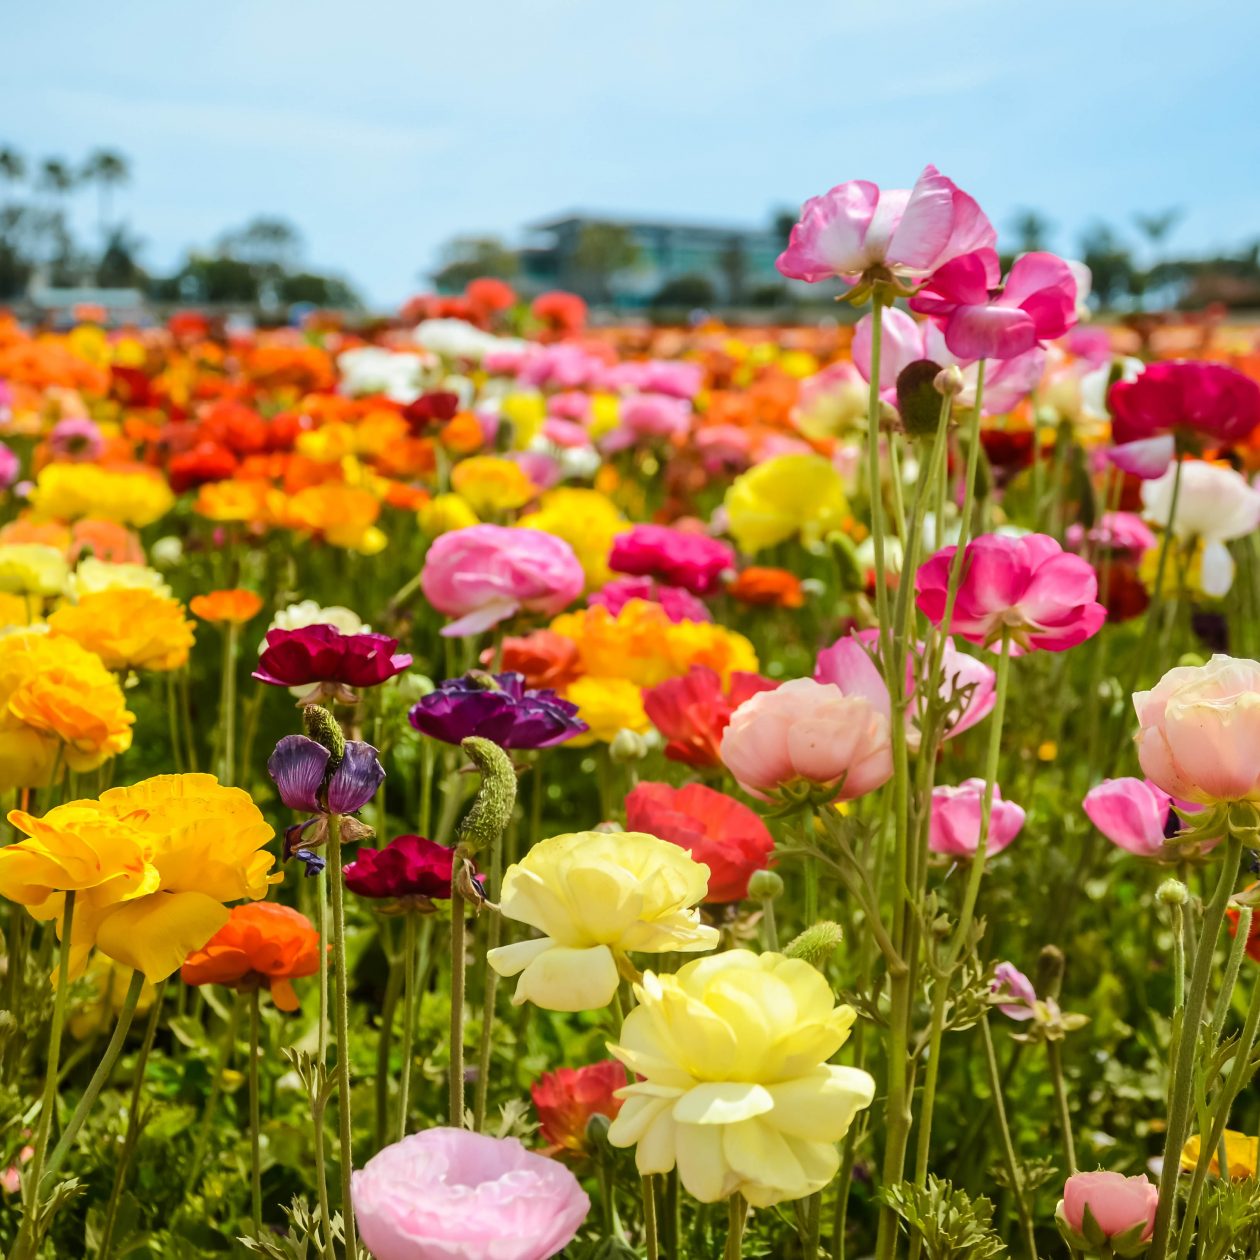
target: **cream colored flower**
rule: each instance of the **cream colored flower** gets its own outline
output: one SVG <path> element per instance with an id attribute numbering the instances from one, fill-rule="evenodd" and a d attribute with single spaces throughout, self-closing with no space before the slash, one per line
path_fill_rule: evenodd
<path id="1" fill-rule="evenodd" d="M 87 556 L 80 561 L 68 584 L 68 592 L 75 598 L 107 590 L 124 589 L 145 589 L 167 598 L 171 597 L 171 590 L 160 573 L 154 569 L 142 564 L 105 562 L 93 556 Z"/>
<path id="2" fill-rule="evenodd" d="M 491 950 L 487 960 L 500 976 L 520 975 L 513 1001 L 519 1005 L 529 1000 L 546 1009 L 569 1011 L 598 1009 L 612 1000 L 618 984 L 620 962 L 628 952 L 704 951 L 718 944 L 718 930 L 701 924 L 695 906 L 706 894 L 710 868 L 693 860 L 686 850 L 648 834 L 586 832 L 556 836 L 534 846 L 522 861 L 507 869 L 499 905 L 504 916 L 531 925 L 545 935 Z"/>
<path id="3" fill-rule="evenodd" d="M 0 545 L 0 591 L 43 597 L 57 595 L 64 591 L 68 577 L 68 566 L 62 552 L 55 547 L 38 543 L 12 543 Z"/>
<path id="4" fill-rule="evenodd" d="M 636 1166 L 643 1175 L 677 1169 L 685 1189 L 701 1202 L 713 1202 L 739 1192 L 755 1207 L 802 1198 L 822 1189 L 838 1171 L 837 1143 L 874 1096 L 874 1080 L 865 1071 L 826 1063 L 846 1041 L 856 1014 L 850 1006 L 837 1005 L 826 979 L 810 964 L 773 953 L 732 950 L 687 964 L 674 975 L 646 974 L 636 992 L 640 1003 L 624 1021 L 620 1043 L 608 1049 L 641 1079 L 617 1092 L 625 1101 L 608 1134 L 616 1147 L 636 1146 Z"/>

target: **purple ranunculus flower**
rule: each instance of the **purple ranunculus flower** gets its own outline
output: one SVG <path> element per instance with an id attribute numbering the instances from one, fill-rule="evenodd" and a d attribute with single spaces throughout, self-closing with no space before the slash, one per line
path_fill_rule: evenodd
<path id="1" fill-rule="evenodd" d="M 454 745 L 471 735 L 486 738 L 506 749 L 534 749 L 553 746 L 589 729 L 576 715 L 578 706 L 558 697 L 551 689 L 527 689 L 523 675 L 511 672 L 494 675 L 479 670 L 460 677 L 446 680 L 411 708 L 408 718 L 416 731 Z"/>
<path id="2" fill-rule="evenodd" d="M 377 686 L 408 668 L 413 660 L 410 654 L 397 654 L 398 640 L 385 635 L 371 633 L 345 634 L 328 624 L 316 624 L 292 630 L 277 628 L 269 631 L 253 677 L 259 681 L 277 686 L 298 687 L 317 684 L 348 688 Z"/>

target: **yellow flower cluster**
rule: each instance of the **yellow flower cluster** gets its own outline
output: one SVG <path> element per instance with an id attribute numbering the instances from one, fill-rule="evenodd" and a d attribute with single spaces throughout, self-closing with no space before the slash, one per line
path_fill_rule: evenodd
<path id="1" fill-rule="evenodd" d="M 751 468 L 735 480 L 726 493 L 725 504 L 731 534 L 742 553 L 751 554 L 797 536 L 810 543 L 840 528 L 848 512 L 841 476 L 827 458 L 812 454 L 780 455 Z"/>
<path id="2" fill-rule="evenodd" d="M 108 790 L 97 800 L 80 800 L 56 807 L 40 818 L 16 809 L 8 820 L 29 838 L 0 849 L 0 895 L 25 906 L 37 920 L 57 920 L 60 934 L 67 892 L 76 892 L 70 936 L 70 975 L 81 975 L 92 948 L 157 982 L 177 970 L 190 952 L 203 946 L 229 919 L 225 903 L 245 898 L 260 899 L 281 876 L 268 874 L 276 859 L 264 847 L 275 834 L 246 792 L 219 784 L 214 776 L 195 773 L 157 776 L 130 787 Z"/>
<path id="3" fill-rule="evenodd" d="M 588 589 L 600 588 L 612 579 L 613 575 L 607 563 L 615 537 L 630 527 L 615 505 L 599 491 L 562 486 L 543 495 L 538 510 L 520 519 L 519 527 L 543 530 L 568 542 L 573 549 L 585 574 Z"/>
<path id="4" fill-rule="evenodd" d="M 442 534 L 481 523 L 479 518 L 466 501 L 457 494 L 447 493 L 438 495 L 418 508 L 418 522 L 425 536 L 432 540 Z"/>
<path id="5" fill-rule="evenodd" d="M 174 497 L 166 481 L 158 473 L 140 470 L 120 470 L 87 463 L 52 463 L 43 468 L 38 475 L 31 501 L 39 516 L 68 521 L 91 516 L 141 528 L 155 522 L 174 505 Z"/>
<path id="6" fill-rule="evenodd" d="M 95 654 L 112 670 L 147 669 L 162 671 L 177 669 L 186 664 L 194 639 L 194 623 L 186 617 L 183 605 L 148 588 L 109 588 L 85 595 L 75 604 L 64 604 L 48 618 L 51 635 L 69 638 Z"/>
<path id="7" fill-rule="evenodd" d="M 0 639 L 0 791 L 48 786 L 60 762 L 76 772 L 90 771 L 131 746 L 134 715 L 128 711 L 120 684 L 97 656 L 70 639 L 52 637 L 41 632 L 23 630 Z"/>
<path id="8" fill-rule="evenodd" d="M 522 507 L 536 496 L 538 489 L 518 463 L 498 456 L 484 455 L 467 458 L 457 463 L 451 473 L 451 487 L 461 496 L 475 514 L 482 517 L 495 513 L 503 513 Z"/>

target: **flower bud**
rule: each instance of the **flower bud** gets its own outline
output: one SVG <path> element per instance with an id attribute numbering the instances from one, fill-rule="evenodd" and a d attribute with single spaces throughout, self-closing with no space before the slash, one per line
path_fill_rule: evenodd
<path id="1" fill-rule="evenodd" d="M 598 1150 L 607 1146 L 608 1131 L 612 1122 L 607 1115 L 598 1112 L 591 1115 L 587 1123 L 585 1132 L 587 1144 L 590 1148 Z"/>
<path id="2" fill-rule="evenodd" d="M 344 758 L 346 749 L 346 741 L 340 724 L 330 711 L 318 705 L 308 705 L 303 710 L 303 723 L 308 736 L 329 751 L 331 759 L 328 764 L 327 775 L 335 773 Z"/>
<path id="3" fill-rule="evenodd" d="M 471 735 L 460 742 L 462 748 L 481 773 L 482 782 L 472 805 L 461 824 L 459 848 L 467 855 L 474 855 L 496 843 L 510 821 L 515 804 L 517 784 L 515 772 L 510 759 L 504 750 L 490 740 Z"/>
<path id="4" fill-rule="evenodd" d="M 1054 999 L 1058 998 L 1062 984 L 1065 962 L 1063 952 L 1056 945 L 1046 945 L 1039 955 L 1035 986 L 1037 993 Z"/>
<path id="5" fill-rule="evenodd" d="M 787 957 L 807 962 L 818 970 L 822 970 L 842 943 L 843 931 L 839 924 L 831 921 L 823 921 L 808 928 L 796 937 L 783 951 Z"/>
<path id="6" fill-rule="evenodd" d="M 777 900 L 785 890 L 784 880 L 775 872 L 771 870 L 760 870 L 753 873 L 749 880 L 748 887 L 748 899 L 765 902 Z"/>
<path id="7" fill-rule="evenodd" d="M 942 375 L 940 366 L 931 360 L 923 359 L 911 363 L 899 373 L 896 383 L 897 404 L 904 430 L 912 436 L 934 436 L 939 429 L 943 391 L 937 390 L 936 381 Z"/>
<path id="8" fill-rule="evenodd" d="M 1189 892 L 1185 884 L 1177 879 L 1170 878 L 1163 881 L 1159 886 L 1156 893 L 1156 900 L 1159 904 L 1167 906 L 1185 906 L 1189 899 Z"/>
<path id="9" fill-rule="evenodd" d="M 614 764 L 626 764 L 642 760 L 647 755 L 648 747 L 644 737 L 629 728 L 622 728 L 615 735 L 609 746 L 609 755 Z"/>
<path id="10" fill-rule="evenodd" d="M 932 384 L 939 394 L 954 397 L 959 396 L 965 388 L 966 382 L 960 367 L 955 364 L 939 371 Z"/>

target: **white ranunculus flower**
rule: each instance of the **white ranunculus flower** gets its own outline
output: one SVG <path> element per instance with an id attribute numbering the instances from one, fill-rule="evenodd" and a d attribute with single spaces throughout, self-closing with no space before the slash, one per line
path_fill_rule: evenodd
<path id="1" fill-rule="evenodd" d="M 351 396 L 380 393 L 403 405 L 413 402 L 423 393 L 422 374 L 426 364 L 422 355 L 411 353 L 398 353 L 382 347 L 364 346 L 345 351 L 338 358 L 342 391 Z"/>

